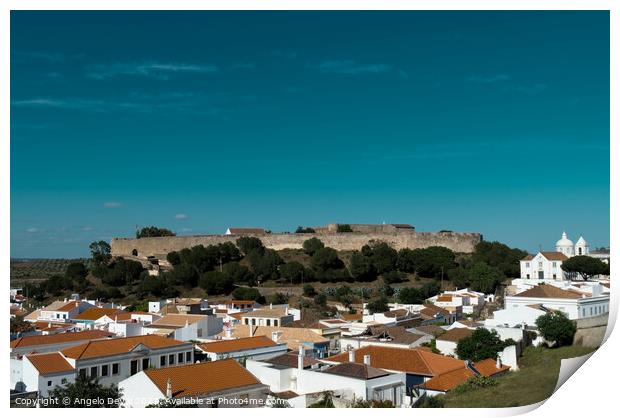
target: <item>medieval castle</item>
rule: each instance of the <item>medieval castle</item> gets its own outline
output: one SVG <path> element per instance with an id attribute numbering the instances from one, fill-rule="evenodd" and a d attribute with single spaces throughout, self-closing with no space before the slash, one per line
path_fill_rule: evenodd
<path id="1" fill-rule="evenodd" d="M 277 250 L 287 249 L 301 249 L 304 241 L 313 237 L 318 237 L 327 246 L 340 251 L 359 250 L 370 241 L 381 241 L 387 243 L 397 250 L 404 248 L 423 248 L 431 246 L 444 246 L 456 252 L 467 253 L 473 252 L 475 245 L 482 241 L 482 235 L 478 233 L 459 233 L 450 231 L 430 232 L 417 232 L 413 226 L 406 224 L 347 224 L 351 232 L 339 232 L 339 224 L 330 224 L 323 227 L 314 227 L 312 233 L 271 233 L 260 228 L 229 228 L 224 235 L 206 235 L 154 237 L 136 239 L 130 238 L 114 238 L 111 242 L 112 256 L 136 256 L 142 258 L 152 256 L 164 259 L 167 253 L 198 245 L 213 245 L 226 242 L 233 242 L 241 236 L 255 236 L 261 239 L 265 247 Z"/>

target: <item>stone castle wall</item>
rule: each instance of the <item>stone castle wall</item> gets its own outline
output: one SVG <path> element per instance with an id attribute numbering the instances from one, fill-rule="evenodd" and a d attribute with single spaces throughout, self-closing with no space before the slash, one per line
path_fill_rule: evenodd
<path id="1" fill-rule="evenodd" d="M 327 246 L 341 251 L 352 250 L 360 250 L 362 246 L 372 240 L 386 242 L 396 249 L 409 248 L 425 248 L 431 246 L 444 246 L 456 252 L 467 253 L 473 252 L 475 245 L 482 240 L 482 235 L 478 233 L 467 233 L 441 232 L 435 233 L 410 231 L 397 233 L 360 233 L 356 232 L 348 233 L 301 233 L 256 235 L 266 247 L 277 250 L 288 249 L 301 249 L 304 241 L 313 237 L 317 237 Z M 112 256 L 129 256 L 136 249 L 139 257 L 155 256 L 161 258 L 171 251 L 176 251 L 201 244 L 205 246 L 228 242 L 234 242 L 240 237 L 236 235 L 200 235 L 194 236 L 158 237 L 136 239 L 124 238 L 115 238 L 111 240 Z"/>

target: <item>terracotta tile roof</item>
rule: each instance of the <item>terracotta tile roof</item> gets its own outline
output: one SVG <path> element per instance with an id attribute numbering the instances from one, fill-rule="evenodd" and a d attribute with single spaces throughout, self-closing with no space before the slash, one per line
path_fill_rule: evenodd
<path id="1" fill-rule="evenodd" d="M 424 336 L 409 332 L 402 326 L 398 326 L 390 327 L 382 326 L 380 327 L 376 327 L 371 330 L 374 339 L 389 339 L 391 343 L 400 344 L 412 344 Z"/>
<path id="2" fill-rule="evenodd" d="M 270 364 L 292 368 L 298 368 L 298 354 L 294 352 L 290 352 L 274 357 L 262 361 Z M 319 361 L 309 356 L 305 356 L 303 362 L 303 367 L 306 368 L 319 363 Z"/>
<path id="3" fill-rule="evenodd" d="M 54 310 L 65 312 L 68 312 L 79 306 L 80 302 L 78 301 L 70 301 L 72 302 L 67 302 L 62 306 Z"/>
<path id="4" fill-rule="evenodd" d="M 252 305 L 256 302 L 252 300 L 232 300 L 228 302 L 226 302 L 227 306 L 229 304 L 238 304 L 236 305 L 242 304 L 246 305 L 248 304 Z"/>
<path id="5" fill-rule="evenodd" d="M 94 321 L 104 316 L 107 316 L 113 319 L 115 314 L 119 314 L 123 312 L 122 310 L 114 308 L 101 308 L 93 307 L 81 313 L 74 318 L 74 320 L 90 320 Z"/>
<path id="6" fill-rule="evenodd" d="M 74 369 L 59 352 L 54 353 L 36 354 L 26 356 L 28 359 L 39 372 L 42 375 L 47 375 L 59 373 L 73 372 Z"/>
<path id="7" fill-rule="evenodd" d="M 435 339 L 442 341 L 446 341 L 458 343 L 462 339 L 471 336 L 474 330 L 467 328 L 454 328 L 447 331 Z"/>
<path id="8" fill-rule="evenodd" d="M 560 261 L 564 261 L 568 259 L 568 257 L 562 253 L 560 252 L 541 252 L 541 253 L 546 259 L 551 260 Z"/>
<path id="9" fill-rule="evenodd" d="M 358 379 L 368 380 L 389 375 L 389 373 L 384 370 L 373 367 L 363 364 L 346 362 L 330 367 L 322 372 L 325 373 Z"/>
<path id="10" fill-rule="evenodd" d="M 273 340 L 265 336 L 257 336 L 253 337 L 242 338 L 231 340 L 225 340 L 208 343 L 199 344 L 198 347 L 205 352 L 214 353 L 221 353 L 238 351 L 256 348 L 269 347 L 275 346 L 276 344 Z"/>
<path id="11" fill-rule="evenodd" d="M 420 315 L 425 316 L 430 318 L 434 318 L 437 314 L 441 314 L 445 316 L 450 316 L 450 312 L 445 309 L 442 308 L 435 305 L 429 304 L 423 304 L 424 308 L 420 311 Z"/>
<path id="12" fill-rule="evenodd" d="M 582 297 L 581 293 L 571 290 L 564 290 L 552 285 L 543 284 L 532 288 L 523 292 L 513 295 L 516 297 L 548 298 L 569 299 L 578 299 Z"/>
<path id="13" fill-rule="evenodd" d="M 33 321 L 38 319 L 41 313 L 41 309 L 38 309 L 30 313 L 24 317 L 24 320 L 29 321 Z"/>
<path id="14" fill-rule="evenodd" d="M 422 384 L 418 385 L 423 388 L 438 391 L 446 392 L 453 389 L 462 384 L 466 383 L 468 379 L 469 379 L 477 375 L 471 368 L 463 366 L 462 368 L 451 371 L 432 378 Z M 505 372 L 511 368 L 509 366 L 503 365 L 498 369 L 496 366 L 496 361 L 493 359 L 486 359 L 473 364 L 473 367 L 480 375 L 490 377 Z"/>
<path id="15" fill-rule="evenodd" d="M 300 345 L 304 343 L 324 343 L 329 341 L 310 329 L 302 328 L 285 327 L 263 326 L 253 326 L 254 334 L 253 336 L 265 336 L 271 339 L 272 335 L 272 332 L 279 332 L 279 342 L 286 343 L 289 349 L 294 350 L 298 350 Z M 232 327 L 232 337 L 239 338 L 249 337 L 249 325 L 239 324 Z M 222 338 L 226 337 L 224 330 L 218 336 Z"/>
<path id="16" fill-rule="evenodd" d="M 452 296 L 448 295 L 440 295 L 437 299 L 438 302 L 451 302 L 453 298 Z"/>
<path id="17" fill-rule="evenodd" d="M 84 359 L 109 356 L 131 352 L 137 346 L 141 344 L 150 349 L 156 349 L 175 346 L 188 345 L 192 344 L 155 335 L 140 336 L 91 341 L 87 343 L 61 350 L 61 352 L 66 357 L 74 359 Z"/>
<path id="18" fill-rule="evenodd" d="M 389 318 L 393 318 L 402 317 L 408 315 L 408 311 L 404 309 L 395 309 L 397 310 L 388 311 L 383 313 L 384 316 Z"/>
<path id="19" fill-rule="evenodd" d="M 533 260 L 534 256 L 535 255 L 528 254 L 527 256 L 520 260 L 525 261 L 529 261 Z"/>
<path id="20" fill-rule="evenodd" d="M 187 323 L 192 324 L 201 320 L 202 320 L 208 317 L 204 315 L 194 314 L 168 314 L 146 326 L 150 328 L 160 328 L 168 327 L 181 328 L 186 326 Z"/>
<path id="21" fill-rule="evenodd" d="M 272 396 L 273 395 L 278 398 L 283 399 L 291 399 L 299 396 L 298 394 L 292 391 L 285 391 L 281 392 L 272 392 Z"/>
<path id="22" fill-rule="evenodd" d="M 400 348 L 381 346 L 372 346 L 372 345 L 355 350 L 355 362 L 362 363 L 364 355 L 371 355 L 371 366 L 388 370 L 400 371 L 412 374 L 427 376 L 433 376 L 445 373 L 449 371 L 463 367 L 463 361 L 449 357 L 418 349 Z M 325 359 L 325 361 L 342 362 L 347 362 L 349 353 L 345 352 Z"/>
<path id="23" fill-rule="evenodd" d="M 496 360 L 490 358 L 474 363 L 474 368 L 481 374 L 488 377 L 510 370 L 510 366 L 502 364 L 498 370 Z"/>
<path id="24" fill-rule="evenodd" d="M 419 386 L 426 389 L 444 392 L 451 390 L 464 383 L 470 378 L 475 376 L 475 373 L 471 370 L 462 365 L 462 367 L 440 375 L 436 376 L 421 384 Z"/>
<path id="25" fill-rule="evenodd" d="M 156 369 L 148 369 L 144 371 L 145 375 L 155 384 L 162 394 L 166 395 L 168 379 L 172 387 L 172 394 L 174 398 L 179 398 L 193 396 L 207 395 L 227 390 L 261 384 L 259 380 L 236 361 L 231 359 L 200 363 L 188 365 Z"/>
<path id="26" fill-rule="evenodd" d="M 60 344 L 70 342 L 80 342 L 90 340 L 95 340 L 102 339 L 114 336 L 114 334 L 108 332 L 97 330 L 90 330 L 92 331 L 74 332 L 69 332 L 56 334 L 31 336 L 21 337 L 9 343 L 11 348 L 18 348 L 32 346 L 54 344 Z"/>
<path id="27" fill-rule="evenodd" d="M 349 321 L 358 321 L 363 319 L 363 314 L 361 313 L 356 313 L 352 314 L 346 313 L 340 313 L 340 315 L 344 320 Z"/>
<path id="28" fill-rule="evenodd" d="M 435 337 L 436 337 L 446 332 L 444 329 L 438 326 L 434 325 L 425 325 L 421 326 L 415 327 L 415 330 L 431 335 Z"/>
<path id="29" fill-rule="evenodd" d="M 285 311 L 285 309 L 279 309 L 275 308 L 273 309 L 258 309 L 248 312 L 246 312 L 241 315 L 242 317 L 259 318 L 280 318 L 284 316 L 290 316 Z"/>

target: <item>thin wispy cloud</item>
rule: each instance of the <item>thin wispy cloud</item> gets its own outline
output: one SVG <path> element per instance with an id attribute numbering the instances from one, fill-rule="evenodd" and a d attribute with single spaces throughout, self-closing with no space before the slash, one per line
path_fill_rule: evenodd
<path id="1" fill-rule="evenodd" d="M 31 233 L 36 233 L 40 231 L 39 229 L 34 227 L 31 227 L 26 229 L 26 232 Z"/>
<path id="2" fill-rule="evenodd" d="M 344 74 L 349 75 L 372 74 L 376 74 L 388 72 L 392 70 L 392 66 L 384 64 L 361 64 L 351 60 L 334 60 L 330 61 L 325 61 L 314 67 L 324 74 Z"/>
<path id="3" fill-rule="evenodd" d="M 467 81 L 475 83 L 493 83 L 509 81 L 512 79 L 510 75 L 504 74 L 496 74 L 498 75 L 483 76 L 479 76 L 475 75 L 468 77 Z"/>
<path id="4" fill-rule="evenodd" d="M 199 64 L 177 63 L 145 62 L 139 63 L 118 63 L 93 65 L 87 68 L 87 75 L 88 77 L 100 80 L 112 78 L 120 76 L 138 76 L 166 80 L 175 74 L 202 73 L 212 73 L 218 71 L 218 67 L 210 64 L 197 65 Z"/>
<path id="5" fill-rule="evenodd" d="M 105 202 L 104 205 L 105 208 L 119 208 L 123 206 L 122 202 L 110 201 L 109 202 Z"/>
<path id="6" fill-rule="evenodd" d="M 177 220 L 185 220 L 189 219 L 189 217 L 188 215 L 183 213 L 178 213 L 180 214 L 176 214 L 174 218 Z"/>

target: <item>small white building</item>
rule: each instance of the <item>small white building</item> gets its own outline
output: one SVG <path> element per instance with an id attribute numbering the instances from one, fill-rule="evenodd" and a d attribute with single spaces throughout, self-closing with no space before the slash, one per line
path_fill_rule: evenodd
<path id="1" fill-rule="evenodd" d="M 146 369 L 120 382 L 119 387 L 122 391 L 125 407 L 132 408 L 142 408 L 163 401 L 175 402 L 179 405 L 195 405 L 206 408 L 249 407 L 260 407 L 265 405 L 269 389 L 247 370 L 233 359 L 171 367 L 164 369 Z"/>
<path id="2" fill-rule="evenodd" d="M 294 392 L 296 396 L 287 400 L 294 407 L 306 407 L 307 395 L 327 391 L 334 391 L 337 396 L 346 402 L 351 403 L 355 400 L 389 400 L 396 406 L 403 405 L 406 393 L 405 389 L 406 379 L 405 373 L 398 372 L 392 373 L 371 366 L 369 355 L 363 364 L 351 362 L 336 365 L 310 368 L 305 367 L 305 355 L 303 347 L 298 354 L 298 362 L 297 367 L 285 367 L 264 361 L 249 360 L 246 364 L 247 369 L 263 383 L 269 386 L 272 392 Z"/>
<path id="3" fill-rule="evenodd" d="M 174 314 L 168 314 L 150 324 L 142 326 L 144 335 L 154 334 L 166 336 L 182 341 L 206 339 L 214 336 L 221 332 L 223 328 L 223 320 L 215 315 Z"/>
<path id="4" fill-rule="evenodd" d="M 276 356 L 288 352 L 287 343 L 277 343 L 272 339 L 265 336 L 256 336 L 243 338 L 223 340 L 199 344 L 196 347 L 198 351 L 205 355 L 209 361 L 215 361 L 229 358 L 238 359 L 252 359 L 259 360 Z"/>

